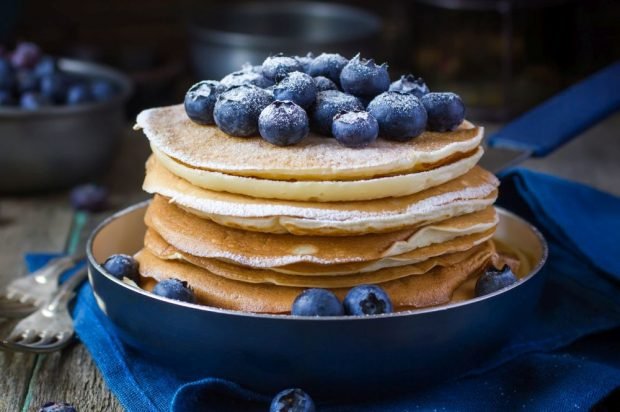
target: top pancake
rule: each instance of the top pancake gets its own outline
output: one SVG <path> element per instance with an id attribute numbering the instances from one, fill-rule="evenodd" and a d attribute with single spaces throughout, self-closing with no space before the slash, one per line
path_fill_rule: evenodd
<path id="1" fill-rule="evenodd" d="M 204 126 L 193 123 L 187 116 L 182 105 L 144 110 L 138 115 L 136 128 L 141 128 L 153 146 L 166 155 L 190 167 L 232 175 L 277 180 L 349 180 L 366 179 L 428 170 L 451 162 L 475 151 L 482 139 L 483 129 L 465 121 L 457 130 L 450 132 L 426 132 L 408 142 L 396 142 L 380 139 L 364 149 L 353 149 L 342 146 L 336 140 L 312 134 L 294 146 L 280 147 L 271 144 L 260 138 L 241 138 L 229 136 L 214 126 Z"/>

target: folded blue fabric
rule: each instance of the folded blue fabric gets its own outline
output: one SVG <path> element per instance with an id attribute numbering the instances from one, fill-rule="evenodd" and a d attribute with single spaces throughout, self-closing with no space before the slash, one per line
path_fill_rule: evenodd
<path id="1" fill-rule="evenodd" d="M 463 376 L 432 389 L 370 403 L 318 405 L 321 411 L 490 410 L 532 410 L 563 411 L 569 409 L 587 409 L 620 384 L 620 298 L 620 198 L 562 179 L 517 168 L 503 177 L 499 203 L 535 224 L 545 233 L 550 245 L 550 258 L 544 269 L 547 273 L 547 281 L 537 314 L 526 326 L 516 333 L 500 352 L 489 358 L 487 363 Z M 113 332 L 109 321 L 96 305 L 91 289 L 86 284 L 80 291 L 74 311 L 77 333 L 88 349 L 110 388 L 128 411 L 267 411 L 272 394 L 258 394 L 216 377 L 183 377 L 168 369 L 152 364 L 135 351 L 124 345 Z M 45 256 L 29 256 L 30 263 Z"/>

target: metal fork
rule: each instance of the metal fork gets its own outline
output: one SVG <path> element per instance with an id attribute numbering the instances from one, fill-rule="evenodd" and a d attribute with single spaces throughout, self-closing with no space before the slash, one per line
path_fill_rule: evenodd
<path id="1" fill-rule="evenodd" d="M 70 343 L 74 335 L 73 321 L 68 309 L 69 302 L 75 295 L 74 291 L 86 277 L 88 267 L 81 268 L 60 286 L 56 295 L 40 309 L 18 323 L 8 337 L 0 342 L 0 348 L 14 351 L 44 353 L 60 350 Z"/>
<path id="2" fill-rule="evenodd" d="M 53 296 L 58 291 L 58 282 L 59 278 L 63 273 L 85 257 L 83 253 L 75 255 L 55 258 L 43 267 L 29 275 L 21 277 L 8 284 L 3 292 L 0 292 L 0 317 L 11 318 L 22 317 L 34 311 Z"/>

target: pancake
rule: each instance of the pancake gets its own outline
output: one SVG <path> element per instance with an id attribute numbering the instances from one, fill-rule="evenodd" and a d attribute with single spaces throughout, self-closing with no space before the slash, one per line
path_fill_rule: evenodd
<path id="1" fill-rule="evenodd" d="M 435 265 L 445 265 L 444 256 L 462 252 L 468 251 L 490 239 L 494 233 L 494 228 L 488 231 L 460 237 L 444 242 L 416 249 L 403 255 L 380 259 L 375 261 L 350 263 L 330 265 L 320 265 L 308 263 L 302 263 L 268 269 L 255 269 L 229 263 L 218 259 L 195 256 L 182 252 L 166 242 L 163 238 L 152 229 L 148 229 L 145 236 L 144 245 L 149 251 L 161 259 L 168 260 L 182 260 L 203 268 L 215 274 L 233 279 L 241 280 L 254 283 L 266 282 L 289 286 L 311 286 L 318 283 L 315 278 L 312 283 L 301 283 L 308 280 L 294 278 L 314 278 L 339 277 L 338 281 L 343 283 L 337 285 L 329 284 L 333 287 L 348 286 L 370 281 L 357 279 L 372 279 L 376 283 L 414 274 L 424 273 Z M 414 266 L 433 258 L 437 258 L 435 263 L 425 263 L 425 266 Z M 328 284 L 326 280 L 318 280 L 324 284 Z M 405 268 L 386 270 L 386 268 L 399 268 Z M 298 283 L 290 283 L 293 279 Z M 347 280 L 342 277 L 352 278 Z"/>
<path id="2" fill-rule="evenodd" d="M 484 244 L 471 247 L 467 250 L 428 257 L 415 263 L 383 268 L 373 271 L 368 271 L 350 274 L 307 274 L 299 275 L 285 274 L 267 269 L 258 269 L 241 266 L 214 259 L 197 257 L 183 253 L 168 244 L 160 237 L 152 231 L 148 231 L 145 240 L 145 248 L 160 259 L 184 261 L 206 270 L 213 274 L 236 280 L 251 283 L 269 283 L 282 286 L 331 288 L 348 287 L 369 283 L 382 283 L 408 276 L 423 274 L 438 266 L 449 266 L 462 260 L 485 246 Z"/>
<path id="3" fill-rule="evenodd" d="M 182 104 L 145 110 L 138 115 L 136 129 L 142 129 L 153 147 L 170 158 L 191 168 L 230 175 L 275 180 L 310 180 L 314 181 L 359 180 L 398 174 L 408 174 L 428 170 L 444 163 L 456 154 L 472 152 L 480 145 L 484 130 L 466 121 L 456 130 L 451 132 L 425 132 L 408 142 L 397 142 L 381 139 L 362 149 L 354 149 L 341 146 L 336 140 L 312 134 L 296 145 L 284 147 L 275 146 L 258 137 L 252 138 L 242 138 L 229 136 L 214 126 L 197 125 L 188 118 Z"/>
<path id="4" fill-rule="evenodd" d="M 318 235 L 339 236 L 386 232 L 442 220 L 483 209 L 494 203 L 497 195 L 498 180 L 494 175 L 477 166 L 462 176 L 446 183 L 409 196 L 367 201 L 325 203 L 262 199 L 199 188 L 176 176 L 164 168 L 153 155 L 146 163 L 146 176 L 143 187 L 146 192 L 165 196 L 188 212 L 226 226 L 246 230 L 270 233 L 289 233 L 299 235 Z"/>
<path id="5" fill-rule="evenodd" d="M 288 313 L 294 299 L 304 288 L 290 287 L 242 282 L 215 275 L 199 267 L 179 261 L 167 261 L 158 258 L 144 248 L 136 255 L 139 265 L 141 275 L 140 286 L 150 292 L 157 281 L 173 277 L 187 282 L 194 290 L 198 303 L 218 308 L 261 313 Z M 386 282 L 381 285 L 390 297 L 396 309 L 418 308 L 444 304 L 450 302 L 453 292 L 469 278 L 478 274 L 494 255 L 492 243 L 489 243 L 489 247 L 471 255 L 465 259 L 450 266 L 437 267 L 423 275 L 411 276 Z M 332 289 L 341 300 L 347 294 L 348 288 Z"/>
<path id="6" fill-rule="evenodd" d="M 188 254 L 201 257 L 216 258 L 251 267 L 268 268 L 303 262 L 329 264 L 371 261 L 384 257 L 400 255 L 430 244 L 443 242 L 457 237 L 486 231 L 496 226 L 498 219 L 494 209 L 490 207 L 482 211 L 457 217 L 419 228 L 399 230 L 395 232 L 349 237 L 299 236 L 287 234 L 268 234 L 228 228 L 198 217 L 170 203 L 157 194 L 148 208 L 145 217 L 145 222 L 148 227 L 152 228 L 174 247 Z"/>
<path id="7" fill-rule="evenodd" d="M 186 165 L 166 155 L 153 145 L 150 145 L 153 153 L 160 163 L 172 173 L 188 181 L 195 186 L 215 191 L 220 191 L 261 198 L 303 201 L 332 202 L 369 200 L 383 198 L 407 196 L 444 183 L 463 175 L 474 167 L 482 156 L 484 151 L 479 147 L 458 160 L 427 171 L 374 178 L 364 180 L 298 181 L 271 180 L 260 178 L 239 176 L 193 168 Z"/>

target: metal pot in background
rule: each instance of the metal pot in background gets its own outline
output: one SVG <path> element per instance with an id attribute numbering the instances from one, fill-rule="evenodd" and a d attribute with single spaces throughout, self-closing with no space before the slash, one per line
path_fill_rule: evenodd
<path id="1" fill-rule="evenodd" d="M 81 76 L 105 79 L 116 85 L 118 93 L 108 101 L 82 104 L 74 106 L 53 106 L 34 111 L 27 111 L 17 108 L 6 107 L 0 108 L 0 193 L 24 193 L 65 188 L 91 179 L 105 171 L 117 148 L 125 126 L 124 105 L 133 88 L 129 79 L 119 72 L 96 64 L 68 59 L 59 59 L 58 66 L 64 72 Z"/>
<path id="2" fill-rule="evenodd" d="M 189 26 L 191 59 L 195 75 L 202 79 L 219 79 L 233 71 L 239 70 L 244 63 L 260 64 L 267 56 L 281 52 L 290 55 L 304 55 L 309 51 L 319 54 L 323 52 L 337 52 L 349 58 L 358 52 L 374 57 L 383 23 L 380 18 L 363 10 L 349 6 L 314 2 L 253 2 L 224 7 L 203 8 L 192 10 L 192 19 Z"/>

